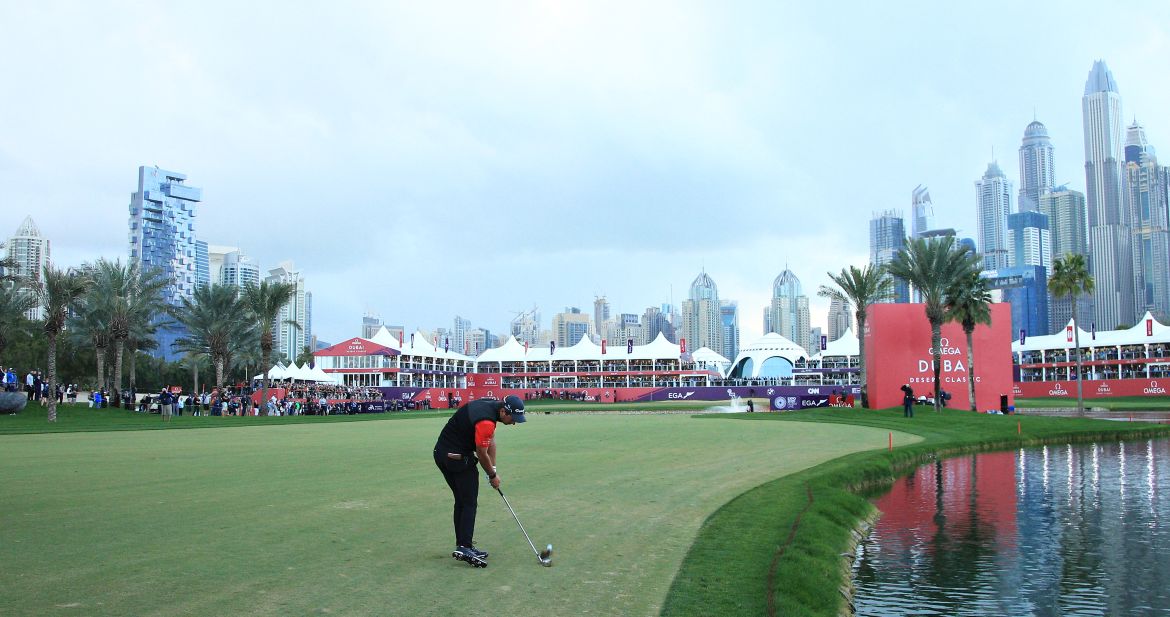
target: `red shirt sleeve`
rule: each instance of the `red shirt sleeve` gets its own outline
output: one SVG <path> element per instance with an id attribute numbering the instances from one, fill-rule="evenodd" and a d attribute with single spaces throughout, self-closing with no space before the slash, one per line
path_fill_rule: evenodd
<path id="1" fill-rule="evenodd" d="M 496 423 L 489 420 L 480 420 L 475 427 L 475 442 L 478 447 L 488 448 L 491 445 L 496 427 Z"/>

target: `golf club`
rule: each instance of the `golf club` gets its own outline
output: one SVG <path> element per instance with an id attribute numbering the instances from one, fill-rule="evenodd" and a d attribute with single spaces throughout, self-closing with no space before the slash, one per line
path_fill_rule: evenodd
<path id="1" fill-rule="evenodd" d="M 553 548 L 551 544 L 547 545 L 544 551 L 537 551 L 533 543 L 524 528 L 514 510 L 500 488 L 496 488 L 503 499 L 507 507 L 516 521 L 530 546 L 536 555 L 540 564 L 546 567 L 551 567 L 552 563 L 551 559 Z"/>

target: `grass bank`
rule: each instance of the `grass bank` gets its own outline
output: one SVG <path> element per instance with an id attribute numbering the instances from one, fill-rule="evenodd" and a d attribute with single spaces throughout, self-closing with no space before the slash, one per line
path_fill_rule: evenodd
<path id="1" fill-rule="evenodd" d="M 900 444 L 895 437 L 894 450 L 854 453 L 772 481 L 743 493 L 719 509 L 705 522 L 671 586 L 662 614 L 667 616 L 738 615 L 838 615 L 847 610 L 844 593 L 849 575 L 842 556 L 849 546 L 851 534 L 863 520 L 875 514 L 872 506 L 856 489 L 889 484 L 899 475 L 933 458 L 966 452 L 1055 443 L 1134 439 L 1170 435 L 1170 426 L 1102 420 L 1019 416 L 1000 416 L 950 410 L 937 414 L 932 411 L 918 411 L 914 419 L 903 418 L 900 411 L 812 410 L 787 414 L 762 414 L 727 417 L 721 421 L 845 423 L 919 435 L 921 442 Z"/>
<path id="2" fill-rule="evenodd" d="M 1170 411 L 1170 397 L 1154 396 L 1134 396 L 1125 397 L 1085 398 L 1083 402 L 1086 409 L 1093 408 L 1101 408 L 1113 411 L 1119 411 L 1132 412 L 1136 414 L 1143 412 L 1161 412 Z M 1076 400 L 1065 397 L 1042 397 L 1038 398 L 1015 398 L 1015 406 L 1021 410 L 1049 408 L 1076 408 Z"/>

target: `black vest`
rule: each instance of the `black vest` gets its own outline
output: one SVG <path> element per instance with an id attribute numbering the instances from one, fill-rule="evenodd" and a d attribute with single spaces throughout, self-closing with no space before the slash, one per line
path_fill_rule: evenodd
<path id="1" fill-rule="evenodd" d="M 491 399 L 478 399 L 459 407 L 449 420 L 441 432 L 434 448 L 441 451 L 465 454 L 472 454 L 475 450 L 475 426 L 479 421 L 487 420 L 497 424 L 498 416 L 499 402 Z"/>

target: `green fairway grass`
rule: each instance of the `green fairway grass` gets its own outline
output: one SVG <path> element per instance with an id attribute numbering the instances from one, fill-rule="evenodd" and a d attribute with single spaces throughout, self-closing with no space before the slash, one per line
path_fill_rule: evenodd
<path id="1" fill-rule="evenodd" d="M 183 425 L 242 426 L 232 430 L 146 430 L 0 436 L 0 614 L 159 615 L 657 615 L 678 568 L 705 519 L 732 498 L 763 483 L 856 451 L 885 448 L 891 427 L 863 427 L 832 423 L 714 421 L 682 415 L 579 415 L 530 413 L 526 425 L 499 428 L 499 468 L 504 490 L 536 544 L 554 543 L 554 567 L 542 569 L 498 495 L 482 482 L 476 542 L 491 551 L 490 567 L 481 571 L 452 560 L 451 496 L 430 454 L 444 417 L 395 416 L 403 420 L 323 422 L 324 418 L 285 419 L 304 423 L 276 424 L 277 418 L 181 418 Z M 159 417 L 115 417 L 112 424 L 159 421 Z M 895 429 L 895 442 L 906 445 L 917 439 Z M 757 516 L 773 516 L 765 503 Z"/>

